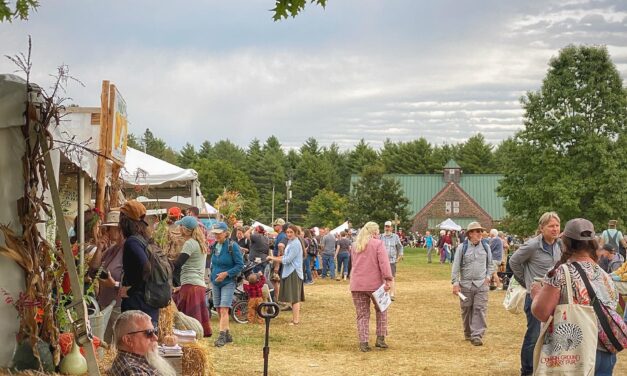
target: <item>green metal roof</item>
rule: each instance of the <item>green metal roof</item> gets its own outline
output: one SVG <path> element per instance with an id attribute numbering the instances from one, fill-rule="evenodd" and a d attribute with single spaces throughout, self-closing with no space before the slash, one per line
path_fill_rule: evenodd
<path id="1" fill-rule="evenodd" d="M 500 181 L 504 175 L 488 174 L 472 174 L 464 175 L 462 174 L 459 186 L 467 193 L 495 220 L 500 220 L 504 218 L 506 214 L 504 206 L 504 199 L 496 195 L 496 190 Z M 386 176 L 394 178 L 399 181 L 405 195 L 409 201 L 408 209 L 411 217 L 418 213 L 445 185 L 442 174 L 427 174 L 421 175 L 415 174 L 411 175 L 407 174 L 391 174 Z M 359 179 L 359 175 L 351 175 L 351 191 L 353 188 L 353 184 Z"/>
<path id="2" fill-rule="evenodd" d="M 504 199 L 498 196 L 496 192 L 499 185 L 499 181 L 503 178 L 503 175 L 491 174 L 469 174 L 467 175 L 462 175 L 460 183 L 461 188 L 471 196 L 485 211 L 489 213 L 492 218 L 496 220 L 501 220 L 507 215 L 504 207 Z"/>
<path id="3" fill-rule="evenodd" d="M 452 159 L 447 162 L 447 164 L 443 167 L 446 169 L 452 169 L 450 168 L 456 169 L 460 169 L 461 167 L 457 164 L 455 160 Z"/>

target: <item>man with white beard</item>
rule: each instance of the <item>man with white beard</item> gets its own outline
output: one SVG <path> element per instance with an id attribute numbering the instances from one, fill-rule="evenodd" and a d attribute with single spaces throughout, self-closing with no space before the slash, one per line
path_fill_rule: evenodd
<path id="1" fill-rule="evenodd" d="M 162 376 L 176 376 L 176 372 L 169 363 L 158 354 L 157 335 L 157 331 L 152 324 L 150 316 L 143 312 L 138 310 L 130 310 L 124 312 L 119 316 L 114 325 L 114 343 L 117 350 L 117 354 L 112 364 L 111 368 L 107 371 L 107 375 L 112 376 L 135 376 L 139 375 Z"/>

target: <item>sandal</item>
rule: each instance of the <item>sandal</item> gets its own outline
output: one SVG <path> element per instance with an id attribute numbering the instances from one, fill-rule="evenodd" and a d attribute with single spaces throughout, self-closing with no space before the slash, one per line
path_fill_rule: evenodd
<path id="1" fill-rule="evenodd" d="M 296 326 L 300 324 L 301 323 L 297 322 L 291 321 L 288 325 L 292 326 Z"/>

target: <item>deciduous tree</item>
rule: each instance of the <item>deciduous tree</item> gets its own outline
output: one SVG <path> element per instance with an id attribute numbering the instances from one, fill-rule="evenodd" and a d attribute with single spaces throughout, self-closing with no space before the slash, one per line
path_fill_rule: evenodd
<path id="1" fill-rule="evenodd" d="M 506 199 L 505 206 L 511 218 L 513 227 L 521 232 L 530 233 L 535 229 L 538 217 L 546 210 L 556 210 L 565 221 L 577 216 L 588 218 L 602 229 L 609 218 L 627 220 L 627 162 L 626 132 L 627 114 L 627 96 L 620 76 L 605 47 L 568 46 L 550 61 L 548 72 L 539 91 L 529 92 L 522 98 L 525 128 L 516 134 L 512 142 L 516 143 L 505 159 L 505 177 L 498 191 Z"/>

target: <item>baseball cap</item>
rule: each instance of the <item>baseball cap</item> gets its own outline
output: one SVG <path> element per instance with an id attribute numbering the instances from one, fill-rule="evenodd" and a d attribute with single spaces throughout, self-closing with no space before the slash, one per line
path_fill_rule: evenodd
<path id="1" fill-rule="evenodd" d="M 106 215 L 104 223 L 103 222 L 102 226 L 116 227 L 119 226 L 119 222 L 120 212 L 119 210 L 110 210 Z"/>
<path id="2" fill-rule="evenodd" d="M 171 207 L 168 211 L 168 217 L 174 217 L 178 219 L 180 219 L 182 215 L 182 212 L 180 208 L 175 206 L 176 207 Z"/>
<path id="3" fill-rule="evenodd" d="M 392 226 L 392 222 L 390 221 L 386 221 L 384 224 L 384 226 Z"/>
<path id="4" fill-rule="evenodd" d="M 216 233 L 214 234 L 221 233 L 228 231 L 228 227 L 226 223 L 224 222 L 217 222 L 217 223 L 213 225 L 211 229 L 211 233 Z"/>
<path id="5" fill-rule="evenodd" d="M 279 225 L 282 226 L 286 224 L 285 220 L 281 218 L 277 218 L 273 223 L 273 226 Z"/>
<path id="6" fill-rule="evenodd" d="M 136 200 L 129 200 L 120 208 L 120 212 L 124 214 L 132 220 L 137 221 L 141 221 L 147 224 L 144 220 L 146 213 L 146 209 L 143 204 Z"/>
<path id="7" fill-rule="evenodd" d="M 593 224 L 589 220 L 582 218 L 575 218 L 567 222 L 563 231 L 563 235 L 569 238 L 576 240 L 595 240 L 595 233 Z"/>
<path id="8" fill-rule="evenodd" d="M 180 225 L 190 230 L 194 230 L 198 225 L 198 221 L 195 217 L 191 216 L 186 216 L 181 219 L 175 222 L 176 225 Z"/>

